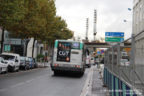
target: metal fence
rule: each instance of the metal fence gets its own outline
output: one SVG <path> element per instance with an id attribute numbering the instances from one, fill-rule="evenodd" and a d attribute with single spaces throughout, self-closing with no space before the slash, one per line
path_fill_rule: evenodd
<path id="1" fill-rule="evenodd" d="M 111 73 L 118 77 L 121 80 L 131 87 L 133 90 L 137 90 L 142 94 L 143 94 L 142 96 L 144 96 L 144 63 L 143 61 L 142 63 L 142 59 L 144 62 L 144 51 L 143 46 L 142 48 L 138 48 L 136 47 L 136 43 L 135 36 L 132 36 L 131 46 L 128 46 L 123 43 L 120 43 L 116 45 L 114 45 L 105 52 L 105 68 L 111 71 Z M 123 54 L 126 49 L 129 49 L 129 51 L 127 55 L 125 53 L 125 55 Z M 123 63 L 123 59 L 127 59 L 128 60 L 127 63 Z M 141 55 L 142 56 L 137 56 L 137 55 Z M 135 54 L 136 53 L 138 54 Z M 139 57 L 141 58 L 138 58 Z"/>

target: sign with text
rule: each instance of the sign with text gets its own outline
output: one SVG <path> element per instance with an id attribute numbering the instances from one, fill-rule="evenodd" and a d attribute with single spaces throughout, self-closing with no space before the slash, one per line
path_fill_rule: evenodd
<path id="1" fill-rule="evenodd" d="M 7 41 L 6 39 L 4 43 L 7 44 L 20 45 L 22 44 L 22 40 L 20 39 L 7 39 Z"/>
<path id="2" fill-rule="evenodd" d="M 105 41 L 108 42 L 123 42 L 124 40 L 124 38 L 111 37 L 105 37 Z"/>
<path id="3" fill-rule="evenodd" d="M 105 32 L 105 37 L 110 37 L 108 36 L 113 37 L 124 37 L 124 32 Z"/>
<path id="4" fill-rule="evenodd" d="M 71 48 L 71 43 L 67 42 L 59 42 L 58 44 L 58 48 L 57 51 L 58 49 L 57 54 L 57 61 L 70 62 L 70 58 Z"/>
<path id="5" fill-rule="evenodd" d="M 105 32 L 105 41 L 108 42 L 123 42 L 124 40 L 124 32 Z"/>

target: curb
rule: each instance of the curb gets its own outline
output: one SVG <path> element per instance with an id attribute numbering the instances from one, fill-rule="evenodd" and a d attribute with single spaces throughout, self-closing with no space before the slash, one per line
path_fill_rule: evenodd
<path id="1" fill-rule="evenodd" d="M 91 96 L 92 83 L 93 73 L 93 67 L 91 67 L 91 69 L 89 71 L 87 78 L 85 82 L 85 84 L 81 92 L 80 96 Z"/>

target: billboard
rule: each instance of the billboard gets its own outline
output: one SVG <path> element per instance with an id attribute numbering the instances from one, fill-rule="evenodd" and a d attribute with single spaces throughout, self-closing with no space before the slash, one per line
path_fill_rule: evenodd
<path id="1" fill-rule="evenodd" d="M 57 61 L 70 62 L 70 58 L 71 48 L 71 43 L 67 42 L 59 42 L 58 44 L 58 48 L 57 51 L 58 49 L 57 54 Z"/>

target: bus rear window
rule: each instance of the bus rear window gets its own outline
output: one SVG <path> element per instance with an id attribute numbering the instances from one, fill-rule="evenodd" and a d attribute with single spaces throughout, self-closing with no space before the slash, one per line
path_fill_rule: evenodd
<path id="1" fill-rule="evenodd" d="M 73 42 L 71 47 L 73 48 L 71 49 L 80 49 L 80 43 L 77 42 Z"/>

